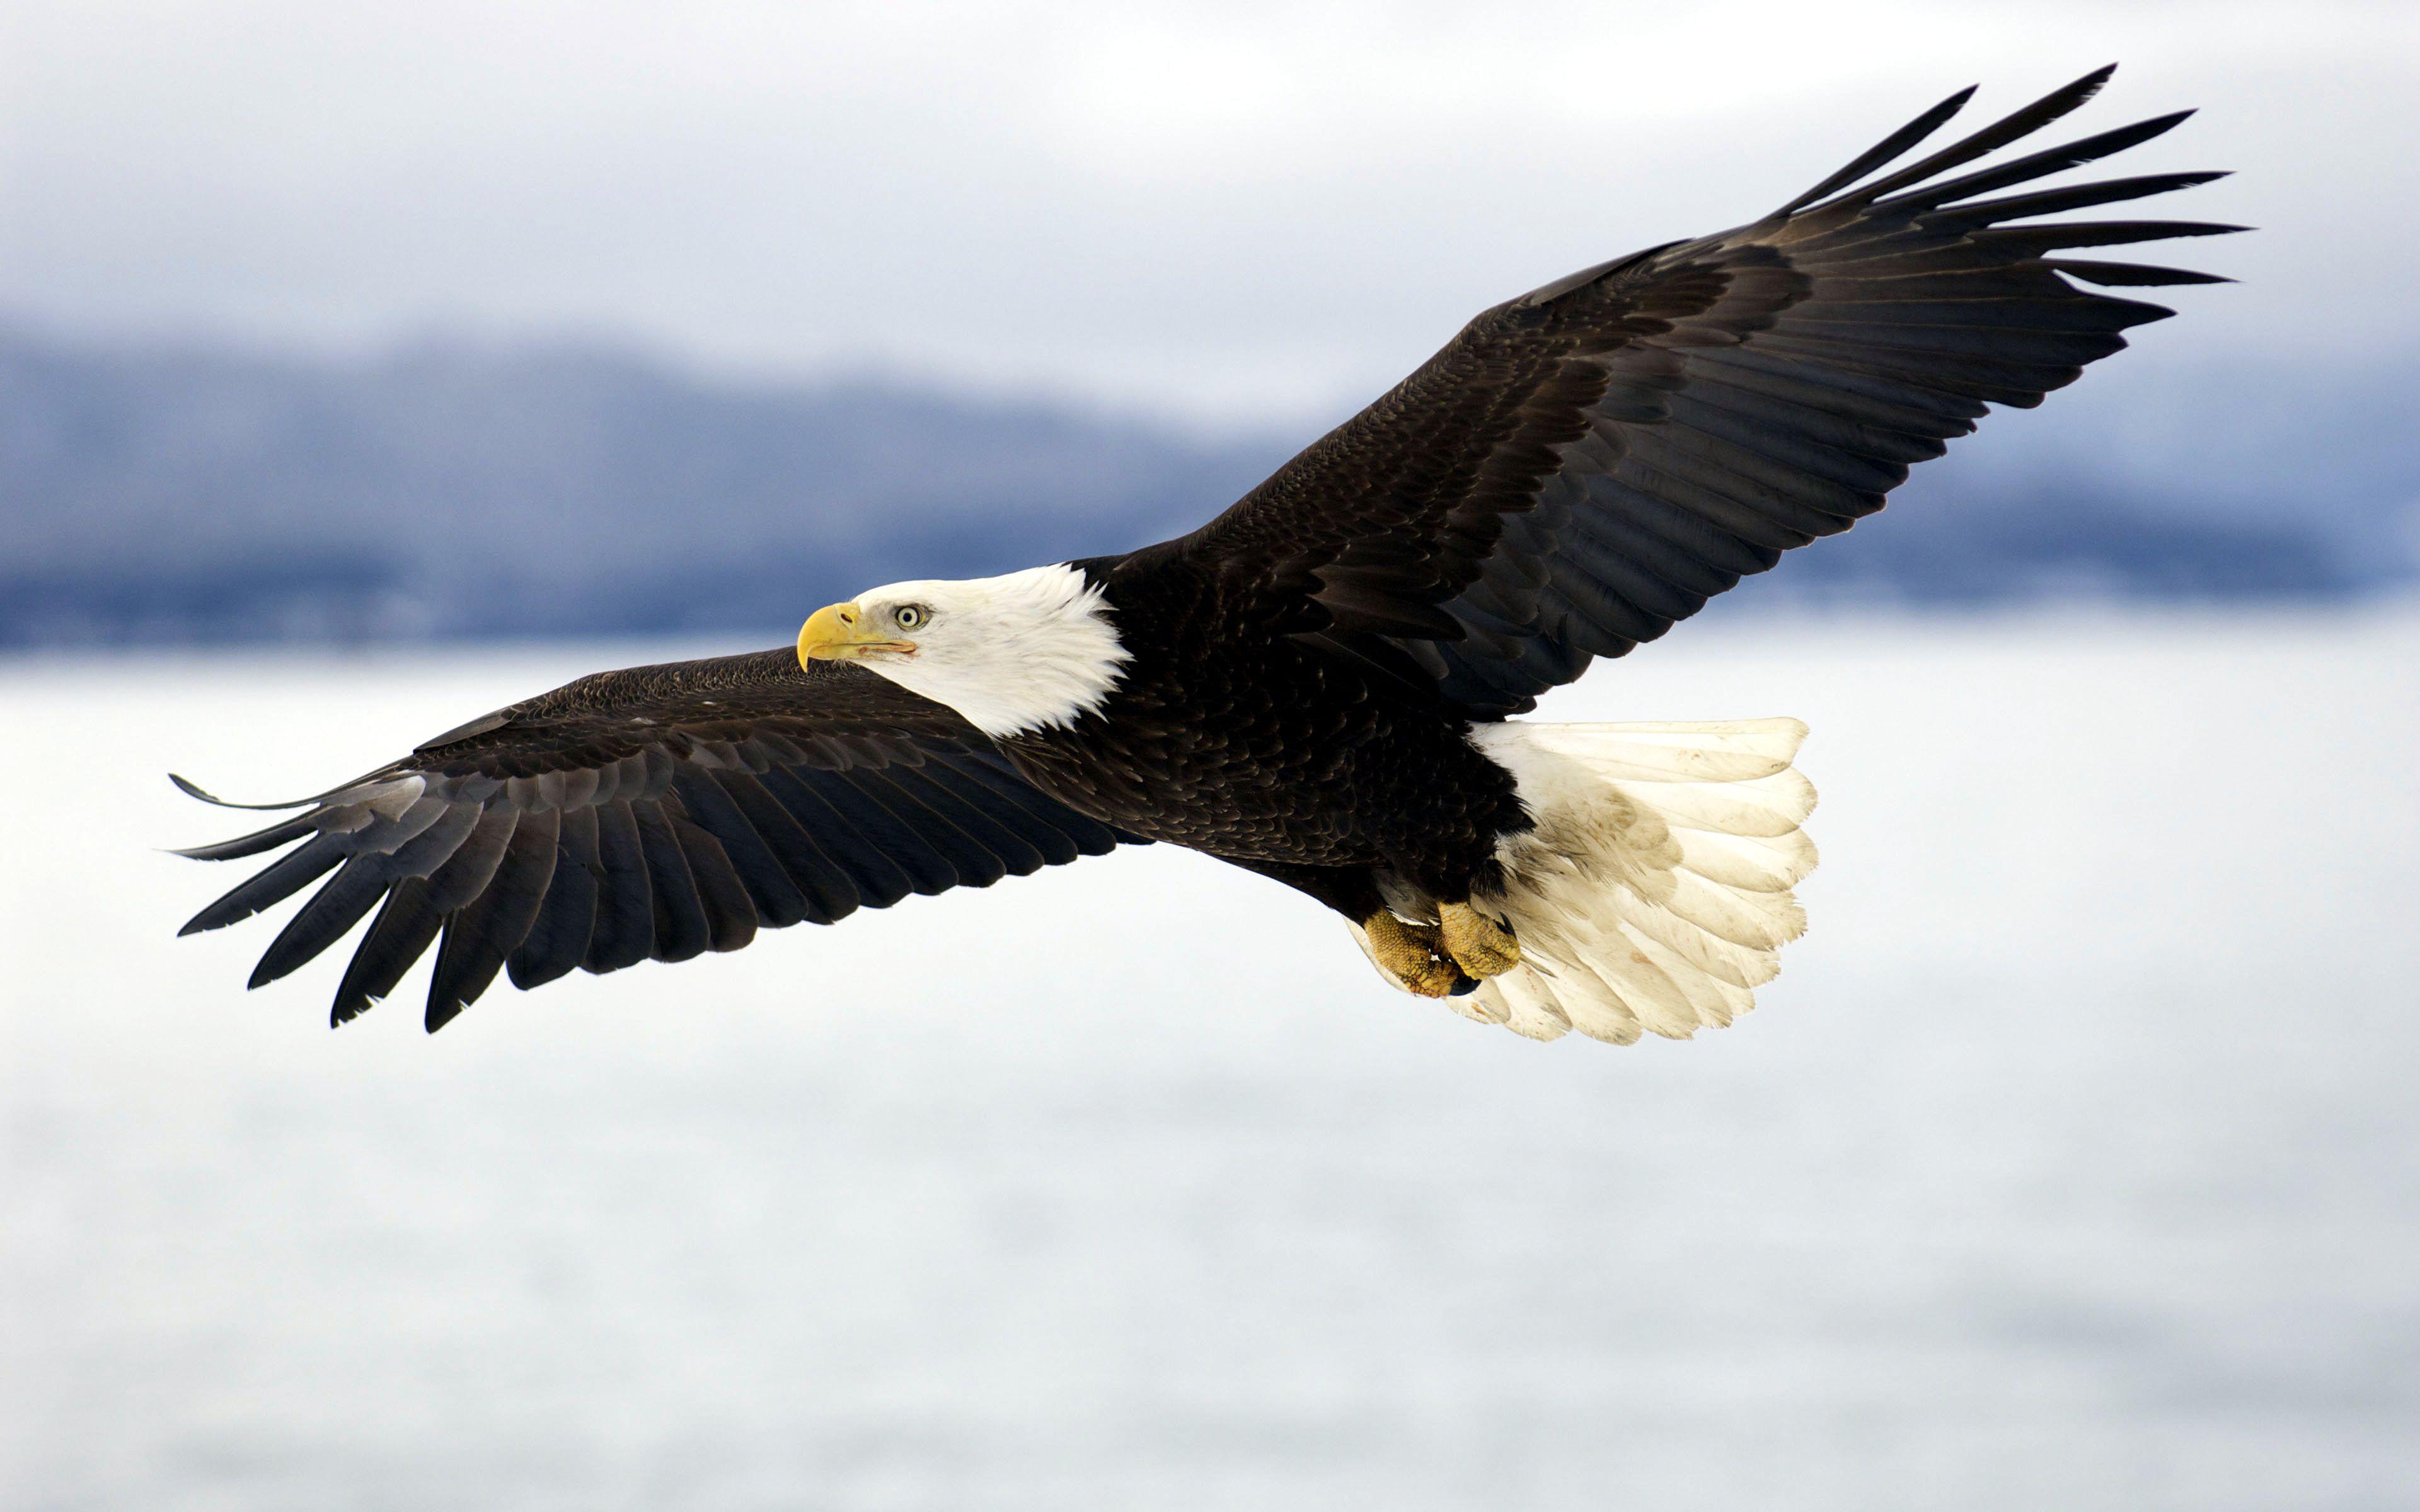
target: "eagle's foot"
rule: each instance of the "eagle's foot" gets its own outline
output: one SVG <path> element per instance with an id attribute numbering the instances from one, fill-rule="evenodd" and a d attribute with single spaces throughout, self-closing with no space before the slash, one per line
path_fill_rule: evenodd
<path id="1" fill-rule="evenodd" d="M 1466 903 L 1446 903 L 1439 904 L 1440 921 L 1437 932 L 1442 952 L 1468 977 L 1481 980 L 1503 974 L 1520 964 L 1522 952 L 1512 932 Z"/>
<path id="2" fill-rule="evenodd" d="M 1363 927 L 1372 954 L 1381 968 L 1407 992 L 1425 997 L 1446 997 L 1463 984 L 1463 975 L 1440 949 L 1440 930 L 1435 926 L 1407 924 L 1384 908 L 1364 921 Z"/>

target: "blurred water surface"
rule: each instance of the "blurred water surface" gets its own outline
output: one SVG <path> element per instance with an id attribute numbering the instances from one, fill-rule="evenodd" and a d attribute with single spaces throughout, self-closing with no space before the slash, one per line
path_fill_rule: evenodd
<path id="1" fill-rule="evenodd" d="M 156 854 L 228 831 L 161 779 L 170 765 L 239 798 L 312 792 L 485 708 L 656 647 L 521 648 L 387 656 L 176 656 L 0 664 L 8 865 L 0 874 L 0 1503 L 13 1508 L 2386 1508 L 2420 1504 L 2420 1032 L 2412 859 L 2420 852 L 2420 615 L 1730 622 L 1599 670 L 1545 717 L 1806 717 L 1824 864 L 1804 890 L 1815 925 L 1751 1019 L 1687 1044 L 1530 1044 L 1385 991 L 1332 920 L 1277 887 L 1160 848 L 763 939 L 740 954 L 492 995 L 433 1041 L 419 1031 L 417 987 L 338 1036 L 320 1028 L 332 962 L 248 998 L 240 982 L 275 921 L 177 943 L 177 923 L 240 873 Z"/>

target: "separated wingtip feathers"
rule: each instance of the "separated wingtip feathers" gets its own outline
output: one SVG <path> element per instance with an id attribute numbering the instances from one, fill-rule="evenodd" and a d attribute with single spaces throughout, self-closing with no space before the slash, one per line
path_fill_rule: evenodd
<path id="1" fill-rule="evenodd" d="M 180 791 L 189 796 L 216 807 L 254 810 L 274 810 L 303 807 L 313 800 L 305 799 L 276 803 L 259 804 L 236 803 L 219 797 L 178 774 L 171 772 L 167 774 L 172 783 Z"/>
<path id="2" fill-rule="evenodd" d="M 1932 134 L 1938 128 L 1957 115 L 1978 91 L 1978 84 L 1960 89 L 1897 130 L 1845 165 L 1771 213 L 1769 219 L 1779 220 L 1854 184 L 1869 173 L 1888 164 Z"/>
<path id="3" fill-rule="evenodd" d="M 2113 63 L 2061 86 L 1919 161 L 1853 190 L 1852 198 L 1869 204 L 1987 155 L 2026 136 L 2074 112 L 2097 94 L 2117 67 Z M 1894 150 L 1873 149 L 1831 180 L 1827 180 L 1822 193 L 1846 188 L 1864 174 L 1893 160 L 1914 141 L 1904 129 L 1884 144 Z M 1816 194 L 1804 197 L 1793 210 L 1822 196 Z"/>
<path id="4" fill-rule="evenodd" d="M 259 811 L 275 811 L 306 807 L 318 801 L 320 795 L 279 802 L 262 803 L 239 803 L 221 798 L 177 773 L 167 774 L 172 783 L 187 795 L 214 806 L 228 809 Z"/>
<path id="5" fill-rule="evenodd" d="M 2071 110 L 2094 98 L 2114 75 L 2120 65 L 2113 60 L 2095 69 L 2045 96 L 2041 104 L 2073 96 L 2073 101 L 2067 108 Z"/>
<path id="6" fill-rule="evenodd" d="M 2230 284 L 2238 281 L 2223 275 L 2161 266 L 2083 259 L 2046 260 L 2043 265 L 2054 271 L 2100 286 L 2171 286 L 2176 285 Z"/>
<path id="7" fill-rule="evenodd" d="M 306 836 L 318 827 L 315 814 L 304 813 L 283 819 L 264 828 L 225 841 L 189 847 L 169 849 L 167 853 L 183 858 L 211 861 L 235 859 L 260 854 Z"/>

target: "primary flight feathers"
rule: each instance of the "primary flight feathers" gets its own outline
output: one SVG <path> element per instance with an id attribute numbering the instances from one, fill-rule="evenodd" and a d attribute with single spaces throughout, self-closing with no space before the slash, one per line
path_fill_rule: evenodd
<path id="1" fill-rule="evenodd" d="M 2218 177 L 2180 172 L 2041 189 L 2034 181 L 2148 142 L 2184 119 L 2179 112 L 1969 170 L 2091 99 L 2104 68 L 1921 160 L 1885 171 L 1960 110 L 1956 94 L 1780 209 L 1742 227 L 1605 262 L 1481 314 L 1412 376 L 1191 534 L 1129 554 L 973 584 L 899 584 L 816 616 L 794 650 L 599 674 L 476 721 L 241 840 L 185 854 L 224 860 L 302 843 L 195 918 L 189 930 L 225 926 L 326 879 L 267 951 L 254 984 L 289 973 L 379 909 L 335 995 L 339 1022 L 383 997 L 435 943 L 428 1026 L 444 1024 L 505 969 L 519 985 L 744 945 L 757 931 L 1036 870 L 1148 838 L 1187 844 L 1286 882 L 1345 913 L 1391 980 L 1419 993 L 1472 992 L 1464 1006 L 1527 1032 L 1680 1033 L 1740 1011 L 1783 936 L 1775 924 L 1720 942 L 1725 918 L 1797 918 L 1787 890 L 1813 863 L 1791 819 L 1778 840 L 1691 815 L 1722 811 L 1720 736 L 1705 734 L 1706 791 L 1633 771 L 1652 732 L 1561 740 L 1505 720 L 1590 664 L 1656 637 L 1790 548 L 1847 529 L 1994 405 L 2033 406 L 2168 309 L 2088 288 L 2208 283 L 2212 275 L 2066 253 L 2238 229 L 2185 220 L 2041 221 Z M 1087 702 L 1053 706 L 1038 692 L 954 701 L 979 639 L 1098 669 Z M 1563 829 L 1602 837 L 1594 862 L 1541 848 Z M 1404 764 L 1427 767 L 1427 787 L 1389 786 Z"/>

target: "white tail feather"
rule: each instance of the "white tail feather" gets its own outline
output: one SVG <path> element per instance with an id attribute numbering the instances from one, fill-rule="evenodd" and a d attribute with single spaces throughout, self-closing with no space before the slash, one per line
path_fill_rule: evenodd
<path id="1" fill-rule="evenodd" d="M 1610 1043 L 1630 1043 L 1644 1032 L 1686 1039 L 1701 1026 L 1727 1025 L 1754 1006 L 1752 990 L 1778 975 L 1778 949 L 1804 932 L 1806 917 L 1790 891 L 1817 865 L 1816 849 L 1798 827 L 1815 807 L 1815 790 L 1791 764 L 1807 731 L 1797 719 L 1775 718 L 1697 723 L 1567 724 L 1498 723 L 1475 730 L 1473 744 L 1512 773 L 1536 825 L 1499 848 L 1506 886 L 1471 900 L 1510 925 L 1522 949 L 1523 964 L 1450 1003 L 1467 1016 L 1544 1041 L 1572 1029 Z"/>

